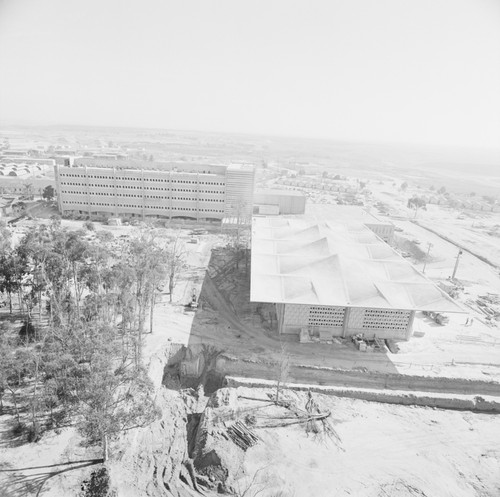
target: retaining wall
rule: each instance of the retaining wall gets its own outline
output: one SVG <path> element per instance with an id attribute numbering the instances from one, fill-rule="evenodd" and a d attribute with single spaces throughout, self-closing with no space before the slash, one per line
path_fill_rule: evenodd
<path id="1" fill-rule="evenodd" d="M 314 385 L 289 383 L 284 387 L 292 390 L 307 391 L 347 398 L 353 398 L 368 401 L 404 405 L 409 405 L 456 410 L 465 410 L 488 413 L 500 413 L 500 399 L 493 397 L 487 397 L 467 395 L 439 394 L 434 394 L 427 392 L 383 391 L 366 389 L 334 387 L 332 386 L 326 387 Z M 258 388 L 272 388 L 276 385 L 274 381 L 260 379 L 252 379 L 230 376 L 226 376 L 226 387 L 236 388 L 240 386 Z"/>

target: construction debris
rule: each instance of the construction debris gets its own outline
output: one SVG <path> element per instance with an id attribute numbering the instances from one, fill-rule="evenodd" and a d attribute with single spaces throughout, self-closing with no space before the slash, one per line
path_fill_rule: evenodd
<path id="1" fill-rule="evenodd" d="M 475 300 L 469 299 L 466 303 L 471 307 L 483 314 L 486 318 L 487 321 L 495 320 L 500 321 L 500 294 L 487 293 L 486 295 L 479 295 Z"/>
<path id="2" fill-rule="evenodd" d="M 232 441 L 243 450 L 245 451 L 249 448 L 258 443 L 259 437 L 252 432 L 244 423 L 238 420 L 232 424 L 227 428 L 227 432 Z"/>
<path id="3" fill-rule="evenodd" d="M 361 333 L 351 337 L 352 342 L 354 343 L 357 349 L 363 352 L 371 352 L 375 351 L 380 352 L 386 352 L 387 349 L 383 340 L 375 336 L 371 338 L 367 338 Z"/>

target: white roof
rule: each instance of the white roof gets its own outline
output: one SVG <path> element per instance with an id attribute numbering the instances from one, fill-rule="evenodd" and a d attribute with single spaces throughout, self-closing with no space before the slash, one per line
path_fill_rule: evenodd
<path id="1" fill-rule="evenodd" d="M 252 224 L 251 291 L 250 300 L 256 302 L 289 303 L 318 305 L 421 310 L 448 312 L 464 312 L 460 306 L 360 222 L 337 223 L 304 216 L 281 216 L 277 217 L 254 217 Z"/>

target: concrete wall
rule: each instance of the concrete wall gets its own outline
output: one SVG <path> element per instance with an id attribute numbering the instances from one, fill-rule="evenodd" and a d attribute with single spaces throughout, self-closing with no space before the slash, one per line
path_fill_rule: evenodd
<path id="1" fill-rule="evenodd" d="M 394 236 L 394 226 L 389 223 L 385 224 L 379 223 L 365 223 L 365 226 L 369 228 L 372 231 L 384 241 L 389 244 L 393 242 Z"/>
<path id="2" fill-rule="evenodd" d="M 279 209 L 279 214 L 305 214 L 306 196 L 301 194 L 291 193 L 287 194 L 286 192 L 279 190 L 275 192 L 268 190 L 262 190 L 260 191 L 256 191 L 254 195 L 254 204 L 265 205 L 277 205 Z M 267 214 L 264 212 L 260 212 L 258 213 Z"/>
<path id="3" fill-rule="evenodd" d="M 350 308 L 346 325 L 345 326 L 345 336 L 350 336 L 362 333 L 368 338 L 375 337 L 385 339 L 391 339 L 406 340 L 410 338 L 415 312 L 407 310 L 387 309 Z"/>
<path id="4" fill-rule="evenodd" d="M 303 384 L 287 383 L 285 388 L 298 391 L 310 391 L 325 395 L 332 395 L 340 397 L 352 398 L 375 402 L 405 405 L 410 405 L 455 410 L 468 410 L 476 412 L 500 413 L 500 403 L 497 396 L 482 397 L 469 393 L 445 394 L 425 392 L 425 390 L 413 392 L 402 390 L 398 391 L 380 390 L 374 390 L 359 388 L 349 388 L 334 386 L 320 386 L 312 384 Z M 256 378 L 248 378 L 233 376 L 225 376 L 225 386 L 232 388 L 244 387 L 249 388 L 274 388 L 275 382 L 268 380 Z M 407 386 L 403 382 L 411 383 L 411 378 L 407 380 L 401 374 L 403 387 Z M 435 378 L 440 381 L 444 378 Z M 466 391 L 472 391 L 473 387 Z M 383 384 L 380 388 L 384 389 Z"/>
<path id="5" fill-rule="evenodd" d="M 255 170 L 253 167 L 244 165 L 235 165 L 227 167 L 225 179 L 226 184 L 225 195 L 225 204 L 224 215 L 227 217 L 233 217 L 238 219 L 238 223 L 243 222 L 250 222 L 253 210 L 253 199 L 255 179 Z"/>
<path id="6" fill-rule="evenodd" d="M 385 339 L 408 340 L 411 335 L 414 316 L 414 312 L 409 310 L 356 308 L 348 308 L 329 306 L 315 306 L 296 304 L 278 304 L 276 307 L 278 319 L 278 332 L 285 334 L 299 334 L 302 328 L 308 328 L 312 334 L 328 331 L 332 337 L 342 337 L 351 336 L 362 333 L 367 338 L 375 337 Z"/>
<path id="7" fill-rule="evenodd" d="M 255 204 L 254 202 L 254 214 L 265 215 L 270 216 L 270 215 L 274 216 L 280 214 L 280 206 L 276 204 Z"/>
<path id="8" fill-rule="evenodd" d="M 343 327 L 345 312 L 345 308 L 341 307 L 327 306 L 315 306 L 296 304 L 285 304 L 280 306 L 279 314 L 277 308 L 279 332 L 287 334 L 298 334 L 303 327 L 308 328 L 312 334 L 317 334 L 321 331 L 327 331 L 331 332 L 332 336 L 342 336 Z M 279 320 L 282 313 L 283 319 Z"/>

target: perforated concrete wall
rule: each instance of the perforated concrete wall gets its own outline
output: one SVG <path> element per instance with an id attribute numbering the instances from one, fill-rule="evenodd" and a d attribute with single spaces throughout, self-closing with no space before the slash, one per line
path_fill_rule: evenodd
<path id="1" fill-rule="evenodd" d="M 412 311 L 406 310 L 382 309 L 358 308 L 351 308 L 349 313 L 348 322 L 346 328 L 346 336 L 351 336 L 362 332 L 367 337 L 376 336 L 380 338 L 405 339 L 409 336 L 409 332 L 413 321 L 413 315 Z"/>
<path id="2" fill-rule="evenodd" d="M 345 308 L 341 307 L 318 306 L 314 306 L 295 304 L 284 304 L 283 323 L 281 329 L 281 333 L 299 333 L 301 328 L 306 327 L 310 329 L 324 330 L 328 329 L 332 331 L 332 335 L 341 336 L 344 322 Z"/>
<path id="3" fill-rule="evenodd" d="M 413 311 L 408 310 L 386 309 L 352 308 L 321 306 L 314 306 L 295 304 L 279 304 L 277 308 L 279 333 L 298 334 L 302 328 L 306 327 L 312 331 L 330 331 L 332 336 L 350 336 L 362 333 L 368 338 L 374 337 L 404 340 L 410 338 L 414 315 Z"/>
<path id="4" fill-rule="evenodd" d="M 333 336 L 341 336 L 344 324 L 345 308 L 341 307 L 315 306 L 309 306 L 309 316 L 308 325 L 319 330 L 331 330 Z"/>

